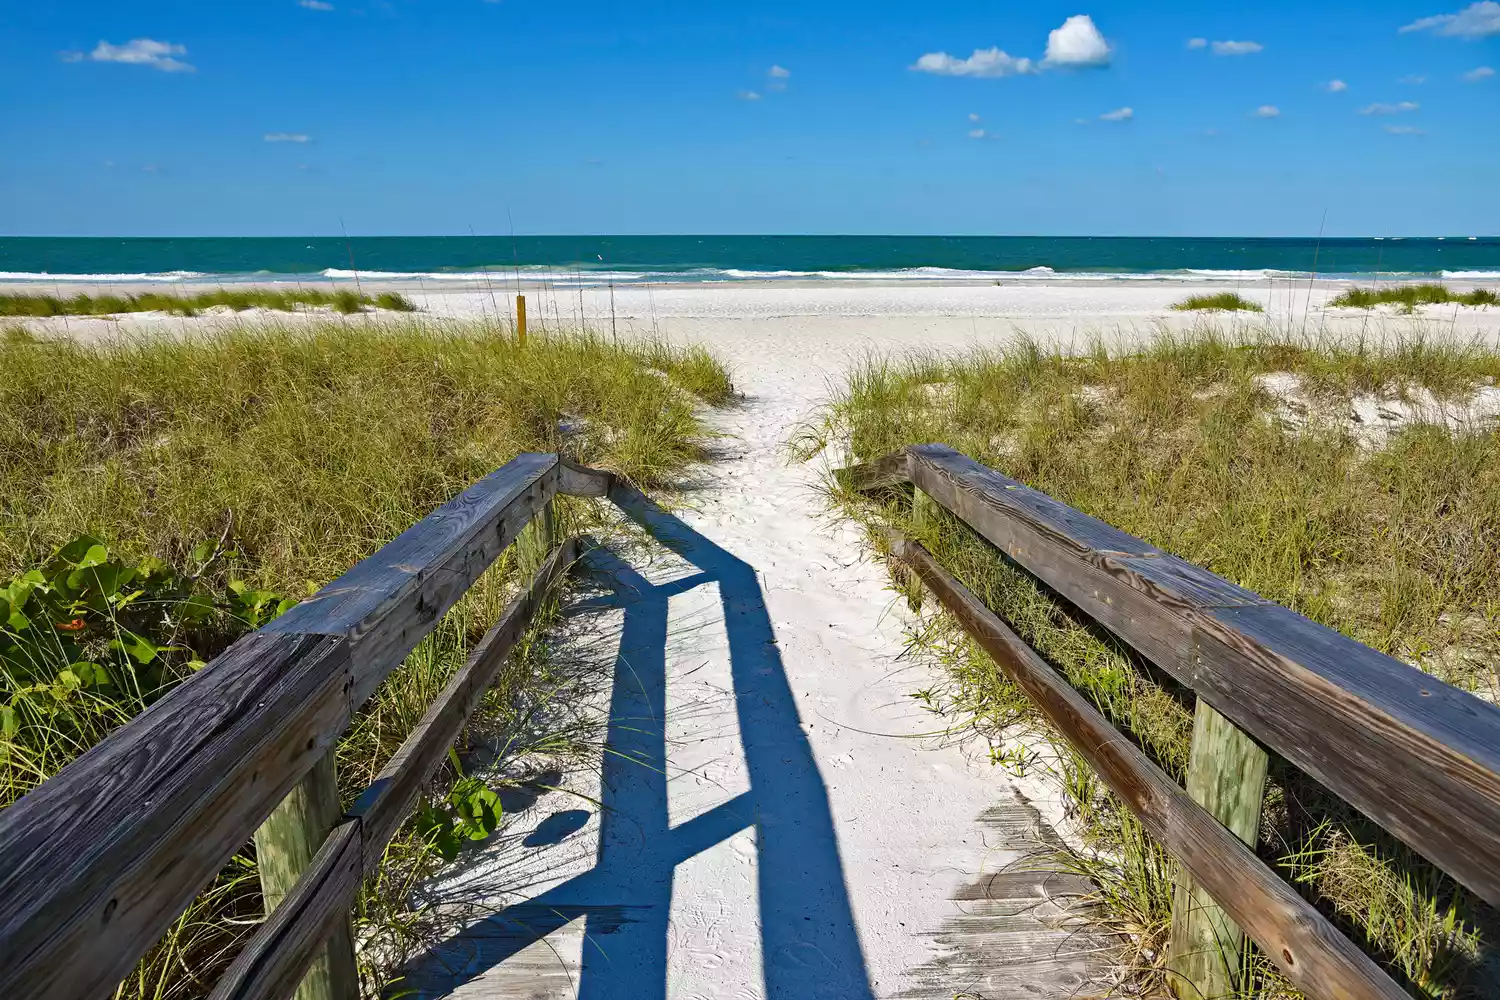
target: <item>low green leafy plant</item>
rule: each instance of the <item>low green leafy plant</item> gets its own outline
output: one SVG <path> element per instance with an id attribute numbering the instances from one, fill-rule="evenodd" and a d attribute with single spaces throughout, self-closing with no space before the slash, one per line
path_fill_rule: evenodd
<path id="1" fill-rule="evenodd" d="M 477 777 L 464 777 L 457 781 L 447 795 L 434 803 L 423 804 L 415 819 L 417 831 L 444 860 L 453 861 L 466 843 L 485 840 L 498 829 L 503 812 L 499 796 Z"/>
<path id="2" fill-rule="evenodd" d="M 6 776 L 0 804 L 7 804 L 118 725 L 154 702 L 234 638 L 267 622 L 296 602 L 233 579 L 222 590 L 208 586 L 204 574 L 221 571 L 236 557 L 232 549 L 207 541 L 192 551 L 193 570 L 180 571 L 159 558 L 127 559 L 94 537 L 79 536 L 59 548 L 40 564 L 14 577 L 0 591 L 0 770 Z"/>

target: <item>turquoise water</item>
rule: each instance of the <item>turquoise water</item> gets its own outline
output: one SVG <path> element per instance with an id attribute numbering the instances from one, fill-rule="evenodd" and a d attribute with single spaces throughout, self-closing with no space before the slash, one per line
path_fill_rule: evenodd
<path id="1" fill-rule="evenodd" d="M 1313 273 L 1335 276 L 1420 276 L 1460 278 L 1500 277 L 1500 238 L 1329 239 L 765 236 L 470 237 L 295 238 L 0 238 L 0 280 L 137 280 L 285 278 L 335 280 L 353 277 L 480 279 L 501 272 L 533 279 L 583 283 L 697 280 L 960 279 L 1030 272 L 1028 276 L 1193 276 L 1242 278 Z"/>

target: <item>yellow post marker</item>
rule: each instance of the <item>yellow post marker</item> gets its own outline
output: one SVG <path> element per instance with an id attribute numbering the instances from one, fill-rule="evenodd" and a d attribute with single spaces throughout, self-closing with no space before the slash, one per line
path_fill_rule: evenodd
<path id="1" fill-rule="evenodd" d="M 526 306 L 525 296 L 518 294 L 516 298 L 516 306 L 518 341 L 521 346 L 525 345 L 527 337 L 527 329 Z"/>

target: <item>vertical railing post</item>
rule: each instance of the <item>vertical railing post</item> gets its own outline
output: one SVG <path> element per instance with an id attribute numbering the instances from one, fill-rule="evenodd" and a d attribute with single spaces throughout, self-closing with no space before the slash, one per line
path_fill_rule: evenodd
<path id="1" fill-rule="evenodd" d="M 912 537 L 925 544 L 930 544 L 931 540 L 927 536 L 937 517 L 938 503 L 933 498 L 918 487 L 913 486 L 911 517 Z M 924 587 L 919 577 L 914 573 L 908 573 L 906 581 L 908 607 L 915 613 L 920 612 L 923 603 Z"/>
<path id="2" fill-rule="evenodd" d="M 516 298 L 517 331 L 519 345 L 525 347 L 527 340 L 527 321 L 525 296 L 519 293 Z"/>
<path id="3" fill-rule="evenodd" d="M 269 915 L 292 889 L 342 814 L 335 772 L 335 751 L 330 749 L 254 834 L 265 912 Z M 350 920 L 341 920 L 297 989 L 296 1000 L 359 1000 L 359 981 Z"/>
<path id="4" fill-rule="evenodd" d="M 517 565 L 522 581 L 526 580 L 537 571 L 559 541 L 554 509 L 555 501 L 549 501 L 521 531 L 515 540 Z"/>
<path id="5" fill-rule="evenodd" d="M 1196 705 L 1190 762 L 1186 780 L 1187 794 L 1253 850 L 1257 840 L 1268 764 L 1267 754 L 1257 743 L 1199 697 Z M 1221 997 L 1238 991 L 1244 947 L 1244 933 L 1179 864 L 1176 875 L 1168 963 L 1175 992 L 1185 1000 Z"/>

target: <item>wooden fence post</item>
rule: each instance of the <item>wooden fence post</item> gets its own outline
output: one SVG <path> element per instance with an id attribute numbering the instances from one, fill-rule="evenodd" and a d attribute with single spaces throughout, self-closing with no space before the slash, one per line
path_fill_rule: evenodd
<path id="1" fill-rule="evenodd" d="M 335 750 L 330 749 L 254 834 L 265 909 L 268 916 L 290 892 L 333 827 L 340 821 L 342 814 L 335 773 Z M 359 981 L 350 920 L 340 921 L 297 989 L 296 1000 L 359 1000 Z"/>
<path id="2" fill-rule="evenodd" d="M 527 340 L 527 328 L 526 301 L 524 295 L 518 294 L 516 298 L 517 331 L 519 345 L 524 347 Z"/>
<path id="3" fill-rule="evenodd" d="M 1257 841 L 1268 763 L 1267 753 L 1254 741 L 1201 698 L 1197 699 L 1190 761 L 1186 781 L 1187 794 L 1253 850 Z M 1244 947 L 1244 933 L 1179 864 L 1174 892 L 1172 924 L 1168 960 L 1173 990 L 1185 1000 L 1220 997 L 1238 990 Z"/>
<path id="4" fill-rule="evenodd" d="M 554 500 L 547 503 L 537 515 L 518 535 L 515 542 L 517 566 L 522 582 L 536 572 L 560 540 L 556 524 Z"/>
<path id="5" fill-rule="evenodd" d="M 932 497 L 919 488 L 913 486 L 912 509 L 911 514 L 912 536 L 926 544 L 931 541 L 927 536 L 927 529 L 931 527 L 936 519 L 939 505 Z M 909 572 L 904 574 L 906 578 L 907 600 L 908 606 L 913 613 L 920 613 L 925 589 L 918 574 Z"/>

